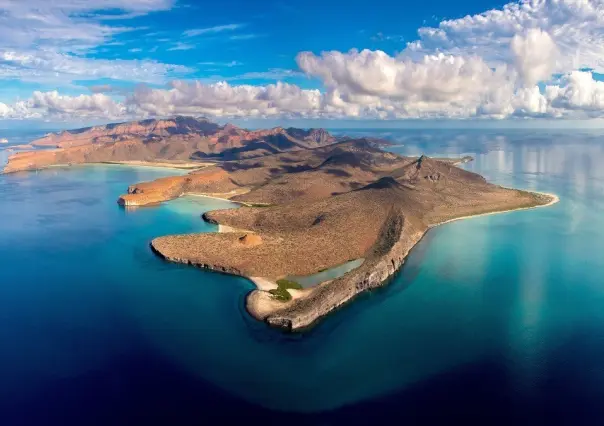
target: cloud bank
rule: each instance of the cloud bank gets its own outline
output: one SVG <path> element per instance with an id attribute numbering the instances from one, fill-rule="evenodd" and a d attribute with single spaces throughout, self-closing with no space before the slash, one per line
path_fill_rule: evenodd
<path id="1" fill-rule="evenodd" d="M 536 86 L 512 90 L 512 83 L 496 71 L 486 78 L 490 81 L 501 79 L 502 86 L 480 86 L 480 79 L 466 97 L 464 87 L 472 81 L 471 77 L 455 74 L 459 69 L 453 66 L 453 75 L 459 83 L 448 92 L 433 82 L 422 85 L 422 91 L 408 90 L 406 83 L 394 90 L 392 96 L 371 94 L 375 90 L 382 94 L 383 85 L 366 93 L 366 88 L 350 90 L 351 82 L 323 92 L 316 90 L 306 90 L 292 84 L 280 83 L 261 86 L 249 85 L 231 85 L 227 82 L 208 84 L 197 81 L 173 81 L 169 89 L 155 89 L 144 86 L 138 87 L 122 101 L 117 101 L 103 93 L 74 96 L 60 95 L 57 91 L 43 92 L 36 91 L 30 99 L 9 105 L 0 103 L 0 118 L 52 118 L 60 120 L 79 118 L 128 119 L 177 115 L 200 115 L 237 118 L 245 117 L 264 118 L 278 117 L 301 118 L 342 118 L 346 117 L 384 119 L 425 118 L 467 118 L 471 117 L 506 118 L 514 117 L 587 118 L 604 118 L 604 82 L 594 80 L 591 72 L 575 71 L 561 77 L 558 84 L 546 85 L 543 92 Z"/>
<path id="2" fill-rule="evenodd" d="M 588 118 L 604 116 L 604 82 L 598 81 L 593 72 L 604 72 L 604 0 L 526 0 L 480 14 L 442 22 L 436 27 L 418 29 L 418 40 L 407 44 L 400 53 L 393 55 L 377 50 L 328 51 L 320 53 L 300 52 L 296 58 L 299 71 L 321 83 L 321 90 L 310 90 L 288 83 L 261 85 L 232 85 L 227 82 L 207 83 L 200 81 L 175 80 L 163 88 L 152 88 L 142 85 L 124 95 L 110 98 L 105 90 L 78 96 L 63 96 L 56 92 L 35 92 L 31 98 L 14 104 L 0 104 L 0 117 L 21 118 L 41 117 L 132 118 L 185 114 L 224 117 L 343 117 L 393 119 L 414 118 Z M 160 83 L 168 75 L 188 72 L 184 67 L 155 62 L 106 61 L 79 57 L 73 53 L 39 49 L 33 54 L 8 49 L 12 44 L 5 43 L 8 48 L 0 53 L 0 78 L 38 79 L 54 72 L 72 78 L 88 73 L 119 79 L 126 75 L 144 83 Z M 43 26 L 35 40 L 45 41 L 54 30 L 83 45 L 94 45 L 119 31 L 130 30 L 117 26 L 106 27 L 98 21 L 80 20 L 71 13 L 101 13 L 77 0 L 62 0 L 65 5 L 52 25 Z M 117 0 L 97 1 L 104 7 L 115 7 L 127 14 L 138 14 L 170 7 L 172 2 L 165 0 L 143 0 L 124 2 Z M 190 37 L 238 29 L 241 23 L 190 30 L 184 34 Z M 21 17 L 21 25 L 35 9 L 14 7 L 10 12 Z M 13 46 L 23 42 L 27 34 L 16 32 Z M 9 37 L 0 32 L 0 41 Z M 40 0 L 41 10 L 49 10 Z"/>

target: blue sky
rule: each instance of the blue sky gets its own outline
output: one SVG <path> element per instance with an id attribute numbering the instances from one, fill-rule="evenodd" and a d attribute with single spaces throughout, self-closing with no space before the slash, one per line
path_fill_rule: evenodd
<path id="1" fill-rule="evenodd" d="M 182 1 L 169 11 L 152 13 L 132 20 L 128 24 L 141 30 L 122 33 L 115 37 L 116 44 L 105 46 L 90 54 L 91 57 L 111 59 L 155 59 L 161 62 L 185 65 L 194 70 L 187 77 L 213 81 L 223 79 L 238 83 L 261 84 L 283 80 L 294 82 L 305 88 L 319 88 L 321 83 L 294 73 L 297 69 L 295 58 L 300 51 L 320 52 L 327 50 L 347 51 L 353 48 L 379 50 L 392 54 L 405 49 L 405 42 L 417 39 L 417 29 L 423 26 L 436 24 L 444 18 L 456 18 L 486 10 L 484 2 L 474 0 L 458 2 L 428 0 L 421 3 L 423 7 L 409 8 L 405 1 L 382 2 L 382 7 L 369 7 L 365 0 L 311 0 L 271 1 L 230 0 L 221 2 Z M 502 6 L 505 2 L 492 2 L 485 5 L 491 7 Z M 187 30 L 193 35 L 197 29 L 200 34 L 187 36 Z"/>
<path id="2" fill-rule="evenodd" d="M 0 121 L 69 122 L 88 123 L 180 114 L 205 115 L 221 120 L 336 120 L 398 121 L 405 120 L 506 120 L 510 122 L 544 120 L 599 120 L 604 112 L 604 0 L 534 0 L 511 3 L 504 2 L 423 0 L 410 6 L 408 2 L 376 0 L 370 3 L 358 0 L 282 0 L 262 1 L 226 0 L 222 2 L 183 0 L 6 0 L 0 3 Z"/>

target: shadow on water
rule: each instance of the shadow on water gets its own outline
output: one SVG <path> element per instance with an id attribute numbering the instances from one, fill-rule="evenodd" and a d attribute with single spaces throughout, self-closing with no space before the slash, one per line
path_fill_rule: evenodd
<path id="1" fill-rule="evenodd" d="M 30 425 L 141 425 L 177 425 L 230 424 L 241 421 L 254 424 L 324 425 L 407 424 L 418 425 L 451 424 L 517 425 L 593 425 L 595 419 L 603 414 L 601 403 L 604 397 L 604 389 L 598 387 L 596 375 L 602 375 L 601 360 L 604 355 L 604 331 L 593 326 L 579 334 L 575 334 L 548 355 L 549 362 L 544 373 L 546 379 L 533 395 L 517 395 L 511 392 L 505 362 L 479 362 L 455 368 L 410 387 L 403 391 L 329 412 L 306 414 L 279 412 L 261 408 L 229 395 L 218 388 L 181 370 L 149 348 L 135 355 L 120 359 L 102 369 L 68 379 L 56 379 L 30 397 L 18 399 L 4 398 L 0 402 L 0 423 L 5 426 Z M 575 348 L 590 345 L 594 350 L 589 353 L 576 352 Z"/>
<path id="2" fill-rule="evenodd" d="M 133 424 L 158 425 L 194 425 L 213 420 L 217 421 L 240 420 L 248 416 L 266 415 L 264 411 L 228 395 L 219 389 L 199 379 L 194 379 L 158 355 L 150 346 L 146 351 L 118 360 L 102 369 L 68 379 L 54 379 L 32 396 L 20 399 L 3 398 L 0 402 L 0 423 L 5 426 L 30 425 L 129 425 Z"/>
<path id="3" fill-rule="evenodd" d="M 412 424 L 456 424 L 515 425 L 590 425 L 604 413 L 601 403 L 604 399 L 604 390 L 598 382 L 602 375 L 601 360 L 604 355 L 604 330 L 592 327 L 579 334 L 574 334 L 556 349 L 547 354 L 548 364 L 543 373 L 545 380 L 531 395 L 517 394 L 511 389 L 507 367 L 504 360 L 500 362 L 479 362 L 459 367 L 419 383 L 405 390 L 377 399 L 322 414 L 325 424 L 344 424 L 348 425 L 365 424 L 370 417 L 373 424 L 392 424 L 396 422 Z M 588 353 L 577 352 L 575 348 L 589 345 L 593 350 Z"/>

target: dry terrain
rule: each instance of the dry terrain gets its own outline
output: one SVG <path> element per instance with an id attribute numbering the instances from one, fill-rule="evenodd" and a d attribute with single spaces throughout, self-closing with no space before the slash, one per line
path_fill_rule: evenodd
<path id="1" fill-rule="evenodd" d="M 184 117 L 178 116 L 170 119 L 152 120 L 104 125 L 49 134 L 40 139 L 33 141 L 31 145 L 40 149 L 30 152 L 13 154 L 3 173 L 40 169 L 53 165 L 104 162 L 139 161 L 149 162 L 166 161 L 187 163 L 232 160 L 257 157 L 284 152 L 304 150 L 334 143 L 337 139 L 321 128 L 306 130 L 280 127 L 264 130 L 247 130 L 229 124 L 221 126 L 202 118 Z"/>
<path id="2" fill-rule="evenodd" d="M 46 148 L 12 155 L 4 172 L 38 169 L 54 165 L 94 162 L 117 162 L 131 164 L 148 164 L 192 169 L 188 174 L 134 184 L 117 202 L 128 207 L 159 203 L 188 194 L 195 194 L 225 198 L 241 203 L 241 208 L 207 212 L 202 218 L 219 225 L 220 233 L 165 236 L 152 240 L 151 249 L 166 259 L 251 278 L 258 288 L 247 296 L 247 309 L 254 317 L 271 325 L 289 330 L 302 330 L 365 290 L 379 287 L 401 267 L 408 253 L 431 227 L 458 218 L 549 205 L 557 200 L 554 196 L 505 188 L 488 183 L 482 176 L 461 169 L 456 165 L 471 160 L 466 157 L 457 160 L 404 157 L 379 149 L 380 141 L 372 139 L 338 140 L 321 129 L 304 130 L 279 128 L 250 131 L 230 125 L 220 126 L 203 119 L 176 117 L 172 119 L 115 124 L 49 135 L 32 143 Z M 309 275 L 356 259 L 364 259 L 362 265 L 338 278 L 302 290 L 285 277 Z"/>
<path id="3" fill-rule="evenodd" d="M 460 217 L 546 205 L 554 199 L 547 195 L 505 188 L 490 184 L 481 176 L 459 168 L 450 160 L 437 160 L 426 157 L 406 158 L 382 151 L 365 140 L 354 140 L 312 150 L 215 165 L 211 170 L 196 172 L 179 178 L 185 185 L 172 193 L 201 192 L 232 194 L 238 189 L 244 193 L 230 198 L 247 204 L 241 208 L 208 212 L 203 218 L 232 232 L 167 236 L 152 241 L 153 250 L 168 260 L 247 277 L 263 284 L 248 296 L 247 307 L 252 315 L 274 326 L 290 330 L 303 329 L 365 290 L 378 287 L 400 267 L 408 253 L 431 226 Z M 279 300 L 270 290 L 276 290 L 278 280 L 294 275 L 309 275 L 360 257 L 366 259 L 361 266 L 341 277 L 309 289 L 289 290 L 292 300 Z M 146 193 L 155 194 L 154 185 L 164 186 L 161 181 L 132 186 L 126 203 L 142 204 Z"/>

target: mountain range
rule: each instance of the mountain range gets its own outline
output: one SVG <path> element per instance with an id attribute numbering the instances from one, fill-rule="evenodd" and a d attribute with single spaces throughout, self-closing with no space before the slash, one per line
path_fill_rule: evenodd
<path id="1" fill-rule="evenodd" d="M 3 172 L 38 169 L 57 164 L 70 164 L 121 161 L 217 161 L 246 159 L 281 153 L 317 148 L 335 143 L 339 140 L 324 129 L 303 129 L 278 127 L 260 130 L 249 130 L 230 124 L 220 125 L 203 118 L 177 116 L 172 118 L 162 119 L 153 119 L 89 127 L 48 134 L 30 143 L 37 150 L 18 153 L 10 157 L 9 163 Z"/>

